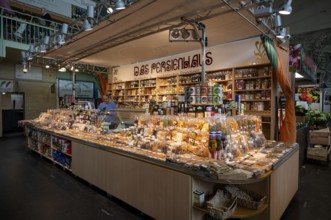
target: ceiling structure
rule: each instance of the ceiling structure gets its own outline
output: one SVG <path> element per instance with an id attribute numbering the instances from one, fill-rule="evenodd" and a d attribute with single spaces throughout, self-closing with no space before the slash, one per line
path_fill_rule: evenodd
<path id="1" fill-rule="evenodd" d="M 256 19 L 246 10 L 237 10 L 244 18 L 229 7 L 224 0 L 141 0 L 126 9 L 113 14 L 106 19 L 94 25 L 93 31 L 83 31 L 67 39 L 65 45 L 58 48 L 49 50 L 43 57 L 57 60 L 61 63 L 83 63 L 105 67 L 114 67 L 169 56 L 194 50 L 201 49 L 201 44 L 197 42 L 169 42 L 169 29 L 175 27 L 191 27 L 188 23 L 183 21 L 182 17 L 192 21 L 200 22 L 205 25 L 206 35 L 208 39 L 208 46 L 222 44 L 257 36 L 261 34 L 257 27 L 266 33 L 269 31 L 261 25 L 255 26 L 250 23 L 256 24 Z M 330 28 L 331 13 L 329 0 L 293 0 L 292 4 L 293 10 L 292 14 L 288 16 L 282 16 L 283 26 L 289 27 L 294 43 L 296 35 L 307 32 Z M 233 8 L 238 8 L 240 2 L 249 2 L 251 1 L 226 0 Z M 13 49 L 7 49 L 7 54 L 11 57 L 18 52 Z M 274 0 L 274 7 L 279 6 L 284 0 Z M 96 4 L 107 2 L 106 0 L 95 0 Z M 251 2 L 260 2 L 255 0 Z"/>
<path id="2" fill-rule="evenodd" d="M 149 60 L 194 50 L 201 48 L 200 42 L 169 42 L 169 29 L 175 27 L 191 26 L 180 18 L 183 17 L 192 21 L 200 22 L 205 25 L 206 35 L 208 39 L 208 46 L 222 44 L 253 37 L 262 34 L 257 29 L 246 20 L 236 13 L 222 0 L 204 0 L 203 3 L 199 0 L 141 0 L 126 9 L 114 14 L 107 19 L 94 26 L 93 32 L 83 32 L 68 39 L 66 45 L 62 47 L 48 51 L 44 56 L 69 63 L 81 62 L 106 67 L 112 67 Z M 249 18 L 255 23 L 255 18 L 245 10 L 241 10 L 238 12 Z M 239 1 L 227 0 L 234 8 L 238 8 Z M 269 31 L 264 28 L 260 27 L 265 32 Z"/>

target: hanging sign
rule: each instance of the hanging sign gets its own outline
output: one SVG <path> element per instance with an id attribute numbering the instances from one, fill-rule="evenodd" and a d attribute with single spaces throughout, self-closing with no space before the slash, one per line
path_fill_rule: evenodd
<path id="1" fill-rule="evenodd" d="M 202 58 L 201 49 L 193 51 L 144 62 L 122 66 L 114 69 L 113 76 L 113 82 L 117 82 L 153 78 L 176 75 L 182 75 L 196 73 L 201 73 L 202 67 Z M 252 38 L 244 40 L 226 44 L 214 46 L 207 49 L 205 62 L 206 66 L 206 71 L 210 71 L 215 70 L 234 67 L 235 66 L 259 64 L 264 63 L 269 63 L 268 58 L 265 56 L 260 38 Z"/>
<path id="2" fill-rule="evenodd" d="M 0 92 L 14 92 L 14 82 L 11 80 L 0 80 Z"/>

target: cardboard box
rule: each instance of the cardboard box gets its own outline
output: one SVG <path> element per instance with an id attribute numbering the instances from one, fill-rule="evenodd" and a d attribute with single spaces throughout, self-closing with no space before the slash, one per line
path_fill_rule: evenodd
<path id="1" fill-rule="evenodd" d="M 330 133 L 329 128 L 325 128 L 325 129 L 318 130 L 314 130 L 310 131 L 309 145 L 310 144 L 315 144 L 326 145 L 330 145 Z"/>

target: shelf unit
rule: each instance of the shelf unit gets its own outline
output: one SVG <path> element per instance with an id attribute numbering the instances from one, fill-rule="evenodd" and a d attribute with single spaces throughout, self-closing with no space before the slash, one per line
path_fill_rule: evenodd
<path id="1" fill-rule="evenodd" d="M 217 189 L 223 189 L 225 185 L 229 185 L 234 184 L 239 186 L 240 188 L 252 191 L 261 195 L 266 196 L 266 200 L 264 204 L 262 204 L 259 208 L 255 210 L 237 206 L 234 212 L 230 218 L 241 219 L 251 218 L 256 219 L 268 219 L 268 212 L 270 200 L 270 173 L 266 173 L 266 174 L 256 179 L 252 179 L 252 181 L 244 181 L 238 180 L 214 182 L 206 182 L 205 180 L 198 178 L 192 178 L 192 193 L 196 190 L 200 191 L 205 193 L 206 201 L 213 196 Z M 193 219 L 204 219 L 204 215 L 208 215 L 208 210 L 205 203 L 204 203 L 203 207 L 196 206 L 193 202 L 192 206 L 193 210 L 192 211 Z"/>
<path id="2" fill-rule="evenodd" d="M 275 95 L 275 82 L 273 79 L 272 68 L 270 64 L 259 64 L 261 65 L 249 66 L 245 66 L 233 69 L 233 89 L 235 95 L 240 95 L 241 102 L 244 107 L 244 114 L 251 115 L 256 115 L 261 116 L 262 120 L 262 125 L 263 131 L 267 139 L 274 139 L 274 128 L 269 125 L 274 124 L 275 120 L 274 112 L 272 111 L 275 107 L 274 99 Z"/>
<path id="3" fill-rule="evenodd" d="M 221 85 L 223 90 L 223 100 L 232 100 L 234 99 L 233 92 L 234 89 L 233 84 L 233 69 L 231 68 L 227 69 L 221 70 L 207 72 L 206 75 L 206 80 L 208 84 L 215 83 L 217 83 Z"/>
<path id="4" fill-rule="evenodd" d="M 236 95 L 240 95 L 241 103 L 244 104 L 244 114 L 262 116 L 263 131 L 267 139 L 274 139 L 275 128 L 270 126 L 275 124 L 275 115 L 272 110 L 275 109 L 275 99 L 276 81 L 273 79 L 272 68 L 270 64 L 259 64 L 257 65 L 249 65 L 210 71 L 206 72 L 206 83 L 210 84 L 217 83 L 221 85 L 223 90 L 223 100 L 234 100 Z M 112 90 L 115 98 L 117 98 L 119 103 L 126 103 L 136 107 L 140 108 L 152 98 L 159 103 L 165 100 L 172 100 L 174 96 L 180 95 L 184 95 L 184 88 L 188 87 L 201 85 L 201 73 L 189 73 L 191 74 L 166 76 L 155 78 L 144 79 L 124 82 L 117 82 L 113 83 Z M 207 105 L 201 104 L 197 103 L 197 105 Z"/>
<path id="5" fill-rule="evenodd" d="M 71 141 L 63 138 L 52 135 L 36 130 L 28 128 L 28 148 L 39 154 L 45 158 L 46 158 L 55 164 L 60 165 L 64 169 L 71 171 Z"/>

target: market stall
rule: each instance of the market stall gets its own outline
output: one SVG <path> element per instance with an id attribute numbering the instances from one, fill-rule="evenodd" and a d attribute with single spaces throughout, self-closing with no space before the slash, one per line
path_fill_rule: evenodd
<path id="1" fill-rule="evenodd" d="M 242 116 L 223 118 L 214 117 L 209 119 L 200 119 L 184 116 L 152 116 L 144 115 L 138 118 L 135 126 L 124 129 L 120 129 L 105 133 L 101 125 L 100 116 L 88 111 L 73 112 L 68 110 L 51 110 L 46 113 L 41 114 L 39 118 L 32 121 L 25 122 L 29 148 L 81 178 L 149 215 L 157 219 L 202 219 L 204 215 L 210 214 L 211 208 L 207 202 L 218 190 L 226 187 L 237 186 L 244 190 L 249 190 L 261 197 L 253 208 L 247 208 L 237 203 L 229 217 L 256 219 L 279 219 L 297 190 L 298 186 L 298 162 L 299 158 L 298 145 L 272 141 L 266 141 L 261 130 L 261 120 L 256 116 Z M 214 142 L 212 130 L 219 128 L 222 132 L 222 127 L 229 129 L 223 141 Z M 197 203 L 196 192 L 202 192 L 206 198 Z"/>

